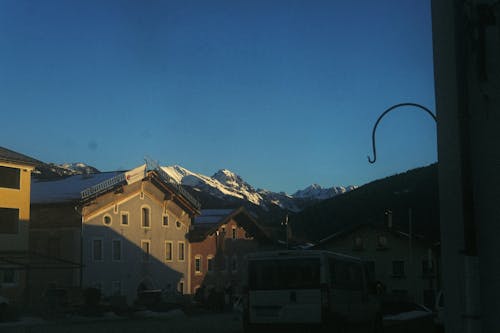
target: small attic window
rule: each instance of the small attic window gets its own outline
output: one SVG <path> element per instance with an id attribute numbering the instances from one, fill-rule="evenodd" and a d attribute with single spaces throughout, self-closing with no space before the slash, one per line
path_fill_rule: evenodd
<path id="1" fill-rule="evenodd" d="M 355 250 L 362 250 L 363 248 L 363 239 L 361 237 L 357 236 L 354 239 L 354 246 L 353 246 Z"/>
<path id="2" fill-rule="evenodd" d="M 103 218 L 103 224 L 109 226 L 111 225 L 112 221 L 111 216 L 107 215 L 106 214 Z"/>
<path id="3" fill-rule="evenodd" d="M 387 248 L 387 237 L 382 235 L 379 235 L 378 238 L 378 248 L 383 249 Z"/>
<path id="4" fill-rule="evenodd" d="M 181 222 L 177 220 L 176 222 L 176 226 L 177 228 L 181 228 Z"/>

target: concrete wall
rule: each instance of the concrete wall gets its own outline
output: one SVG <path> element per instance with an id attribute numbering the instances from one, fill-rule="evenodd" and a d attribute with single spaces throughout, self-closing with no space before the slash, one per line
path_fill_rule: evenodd
<path id="1" fill-rule="evenodd" d="M 31 178 L 31 172 L 34 167 L 12 163 L 0 162 L 0 166 L 15 168 L 20 170 L 20 189 L 0 188 L 0 207 L 5 208 L 15 208 L 19 209 L 19 229 L 17 234 L 0 234 L 0 251 L 27 251 L 28 247 L 28 223 L 30 219 L 30 200 Z"/>
<path id="2" fill-rule="evenodd" d="M 441 0 L 432 2 L 436 101 L 438 124 L 439 184 L 440 189 L 443 280 L 443 287 L 446 299 L 445 310 L 445 332 L 500 332 L 500 323 L 498 319 L 500 287 L 500 243 L 497 238 L 500 233 L 500 209 L 498 204 L 500 197 L 500 151 L 498 147 L 500 143 L 500 46 L 500 7 L 496 1 L 466 1 Z M 485 6 L 483 17 L 478 6 L 481 2 Z M 492 23 L 487 21 L 488 15 L 494 18 Z"/>

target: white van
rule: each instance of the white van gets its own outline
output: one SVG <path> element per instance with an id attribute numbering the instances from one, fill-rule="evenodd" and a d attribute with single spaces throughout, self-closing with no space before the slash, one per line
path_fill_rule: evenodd
<path id="1" fill-rule="evenodd" d="M 342 332 L 346 327 L 353 325 L 366 325 L 364 332 L 376 332 L 382 328 L 382 319 L 379 305 L 375 297 L 369 294 L 367 268 L 360 259 L 327 251 L 286 251 L 263 252 L 251 254 L 247 256 L 246 289 L 243 316 L 243 327 L 245 332 L 260 331 L 267 328 L 274 330 L 279 327 L 297 329 L 301 331 L 319 328 Z"/>

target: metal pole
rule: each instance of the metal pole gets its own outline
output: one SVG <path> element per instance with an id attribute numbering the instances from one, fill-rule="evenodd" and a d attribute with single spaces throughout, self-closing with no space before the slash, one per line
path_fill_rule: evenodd
<path id="1" fill-rule="evenodd" d="M 413 262 L 412 253 L 412 208 L 409 208 L 408 211 L 409 230 L 409 259 L 410 267 L 412 267 L 412 260 Z"/>

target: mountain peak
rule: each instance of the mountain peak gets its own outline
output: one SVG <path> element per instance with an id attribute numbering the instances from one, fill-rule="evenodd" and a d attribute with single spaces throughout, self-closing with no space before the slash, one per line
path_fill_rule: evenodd
<path id="1" fill-rule="evenodd" d="M 100 171 L 94 167 L 81 162 L 77 162 L 73 163 L 68 163 L 58 164 L 50 163 L 38 166 L 37 167 L 33 174 L 35 178 L 44 179 L 49 179 L 69 176 L 74 175 L 85 174 L 89 174 L 100 173 Z"/>
<path id="2" fill-rule="evenodd" d="M 210 178 L 214 179 L 227 186 L 232 186 L 239 185 L 237 186 L 247 185 L 240 176 L 231 171 L 227 169 L 220 169 Z"/>
<path id="3" fill-rule="evenodd" d="M 355 186 L 341 187 L 343 186 L 336 186 L 329 188 L 324 188 L 316 183 L 309 186 L 302 190 L 295 192 L 291 197 L 298 198 L 302 198 L 321 199 L 321 200 L 330 198 L 339 194 L 341 194 L 356 188 Z"/>

